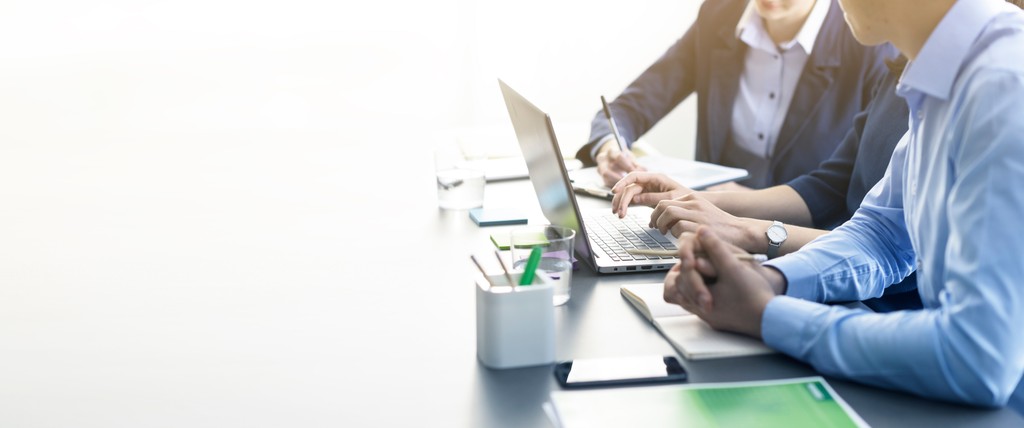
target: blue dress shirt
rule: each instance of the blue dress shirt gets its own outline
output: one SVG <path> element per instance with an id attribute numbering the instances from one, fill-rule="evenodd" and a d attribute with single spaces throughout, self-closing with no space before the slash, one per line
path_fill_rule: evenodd
<path id="1" fill-rule="evenodd" d="M 959 0 L 937 26 L 915 60 L 907 67 L 896 90 L 907 102 L 910 112 L 909 131 L 897 146 L 885 176 L 872 190 L 851 220 L 797 252 L 768 263 L 781 271 L 788 280 L 787 296 L 778 296 L 769 303 L 762 318 L 763 339 L 768 345 L 807 362 L 823 373 L 936 398 L 980 405 L 1009 405 L 1024 411 L 1024 388 L 1018 388 L 1024 368 L 1024 243 L 1020 227 L 1024 213 L 1024 35 L 1024 12 L 999 0 Z M 861 300 L 881 295 L 886 286 L 899 281 L 916 270 L 924 309 L 881 314 L 809 302 Z"/>

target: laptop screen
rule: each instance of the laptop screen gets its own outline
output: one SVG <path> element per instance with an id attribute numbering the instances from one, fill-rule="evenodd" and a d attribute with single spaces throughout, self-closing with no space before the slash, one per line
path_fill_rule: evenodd
<path id="1" fill-rule="evenodd" d="M 582 222 L 569 179 L 560 152 L 549 116 L 531 103 L 499 79 L 499 84 L 518 140 L 528 168 L 530 177 L 544 215 L 551 224 L 573 229 L 577 235 L 574 244 L 577 253 L 583 258 L 589 260 L 591 255 L 587 235 L 581 226 Z"/>

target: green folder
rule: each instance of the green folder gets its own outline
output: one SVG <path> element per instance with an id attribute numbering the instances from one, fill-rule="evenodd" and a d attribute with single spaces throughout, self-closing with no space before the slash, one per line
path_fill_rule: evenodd
<path id="1" fill-rule="evenodd" d="M 866 423 L 841 399 L 821 377 L 748 382 L 691 384 L 678 386 L 625 388 L 581 391 L 554 391 L 551 395 L 556 414 L 563 427 L 615 427 L 626 426 L 659 427 L 784 427 L 788 428 L 811 427 L 867 427 Z"/>

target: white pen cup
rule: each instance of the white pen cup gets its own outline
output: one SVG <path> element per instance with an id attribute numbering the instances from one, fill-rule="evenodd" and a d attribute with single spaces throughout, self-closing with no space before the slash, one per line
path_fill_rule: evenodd
<path id="1" fill-rule="evenodd" d="M 536 276 L 542 276 L 550 282 L 554 288 L 552 303 L 555 307 L 569 302 L 570 296 L 573 261 L 575 231 L 568 228 L 551 225 L 545 226 L 529 226 L 513 229 L 510 233 L 510 244 L 514 271 L 521 272 L 525 269 L 533 247 L 538 246 L 542 248 L 541 258 L 536 269 Z"/>
<path id="2" fill-rule="evenodd" d="M 481 275 L 476 284 L 477 356 L 481 363 L 490 368 L 501 369 L 542 365 L 554 362 L 555 353 L 554 309 L 551 304 L 553 287 L 544 277 L 535 277 L 531 285 L 510 287 L 506 275 L 488 275 L 486 282 Z M 514 282 L 519 283 L 521 274 L 510 274 Z"/>
<path id="3" fill-rule="evenodd" d="M 483 171 L 467 167 L 465 160 L 460 151 L 455 147 L 443 147 L 435 150 L 434 155 L 435 170 L 437 189 L 438 206 L 443 209 L 460 210 L 481 207 L 484 201 L 485 176 Z"/>

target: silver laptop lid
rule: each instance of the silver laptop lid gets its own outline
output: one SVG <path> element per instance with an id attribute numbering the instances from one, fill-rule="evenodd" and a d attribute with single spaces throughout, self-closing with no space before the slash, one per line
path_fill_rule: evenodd
<path id="1" fill-rule="evenodd" d="M 527 165 L 530 177 L 544 215 L 551 224 L 572 229 L 578 234 L 574 243 L 576 254 L 594 264 L 589 241 L 585 232 L 580 211 L 572 192 L 571 183 L 563 162 L 550 117 L 499 79 L 499 84 L 518 140 Z"/>

